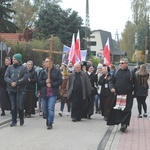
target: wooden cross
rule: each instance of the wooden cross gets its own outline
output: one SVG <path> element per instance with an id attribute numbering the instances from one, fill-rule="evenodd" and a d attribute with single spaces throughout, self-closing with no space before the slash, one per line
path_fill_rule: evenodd
<path id="1" fill-rule="evenodd" d="M 50 79 L 50 69 L 51 69 L 53 65 L 52 58 L 52 54 L 68 54 L 68 52 L 67 52 L 53 51 L 53 35 L 51 35 L 50 42 L 50 49 L 48 50 L 34 49 L 31 50 L 39 52 L 49 53 L 49 61 L 48 74 L 48 79 Z"/>

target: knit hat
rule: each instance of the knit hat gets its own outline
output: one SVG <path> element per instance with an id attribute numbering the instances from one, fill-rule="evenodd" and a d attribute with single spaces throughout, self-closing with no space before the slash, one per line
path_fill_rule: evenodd
<path id="1" fill-rule="evenodd" d="M 13 58 L 14 58 L 19 62 L 17 63 L 22 63 L 22 55 L 19 53 L 15 54 L 14 53 Z"/>

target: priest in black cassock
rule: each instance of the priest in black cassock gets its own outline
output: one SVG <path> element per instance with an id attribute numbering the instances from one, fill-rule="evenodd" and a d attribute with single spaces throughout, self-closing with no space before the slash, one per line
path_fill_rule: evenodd
<path id="1" fill-rule="evenodd" d="M 72 100 L 71 101 L 71 117 L 73 122 L 80 121 L 81 121 L 81 118 L 85 118 L 86 116 L 86 107 L 88 103 L 90 95 L 91 95 L 91 89 L 92 91 L 90 80 L 87 74 L 81 70 L 81 65 L 79 63 L 75 63 L 74 65 L 74 69 L 75 71 L 69 76 L 68 87 L 68 99 Z"/>

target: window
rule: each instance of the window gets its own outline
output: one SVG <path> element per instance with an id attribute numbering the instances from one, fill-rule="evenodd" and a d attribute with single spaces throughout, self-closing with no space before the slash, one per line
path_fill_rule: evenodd
<path id="1" fill-rule="evenodd" d="M 90 44 L 92 46 L 96 46 L 96 41 L 91 41 Z"/>
<path id="2" fill-rule="evenodd" d="M 90 38 L 95 38 L 95 36 L 90 36 Z"/>
<path id="3" fill-rule="evenodd" d="M 96 56 L 96 51 L 90 51 L 90 54 Z"/>

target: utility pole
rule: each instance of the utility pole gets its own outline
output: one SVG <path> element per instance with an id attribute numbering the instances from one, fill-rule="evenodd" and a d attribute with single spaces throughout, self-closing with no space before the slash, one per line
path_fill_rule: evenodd
<path id="1" fill-rule="evenodd" d="M 90 43 L 90 24 L 89 11 L 89 0 L 86 0 L 86 15 L 85 28 L 85 50 L 87 50 L 87 52 L 88 58 L 90 55 L 90 50 L 91 52 Z"/>
<path id="2" fill-rule="evenodd" d="M 116 29 L 115 41 L 117 41 L 117 44 L 120 50 L 120 44 L 118 31 Z"/>
<path id="3" fill-rule="evenodd" d="M 119 35 L 117 30 L 116 28 L 115 40 L 117 43 L 118 49 L 119 47 L 120 55 L 120 60 L 121 58 L 121 53 L 120 46 Z"/>

